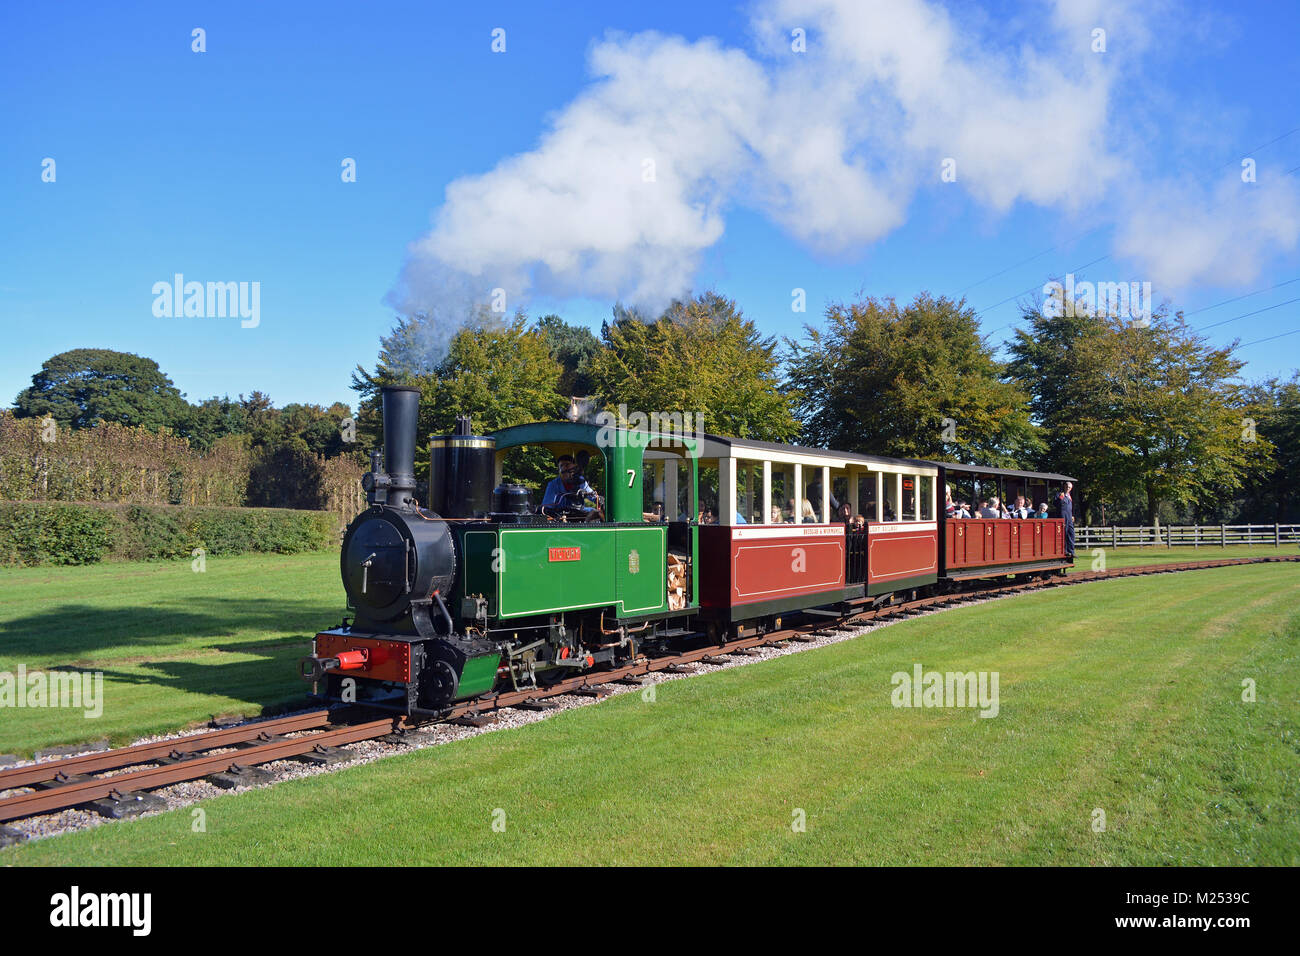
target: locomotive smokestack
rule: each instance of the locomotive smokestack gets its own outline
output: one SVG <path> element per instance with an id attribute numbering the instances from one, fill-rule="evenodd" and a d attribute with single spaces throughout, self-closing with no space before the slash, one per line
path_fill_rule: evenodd
<path id="1" fill-rule="evenodd" d="M 415 489 L 414 465 L 419 399 L 419 389 L 408 386 L 383 386 L 382 393 L 385 467 L 388 477 L 388 500 L 390 504 L 401 507 L 407 505 Z"/>

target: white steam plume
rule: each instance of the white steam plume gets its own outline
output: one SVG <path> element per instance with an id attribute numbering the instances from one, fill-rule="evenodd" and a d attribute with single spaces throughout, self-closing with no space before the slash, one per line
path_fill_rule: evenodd
<path id="1" fill-rule="evenodd" d="M 1031 8 L 1018 22 L 956 22 L 946 9 L 928 0 L 764 0 L 752 11 L 753 50 L 659 34 L 610 35 L 591 49 L 592 84 L 561 110 L 533 150 L 504 159 L 492 170 L 451 182 L 430 233 L 415 244 L 390 303 L 404 312 L 435 311 L 442 322 L 462 313 L 458 300 L 505 289 L 512 309 L 532 292 L 620 299 L 649 313 L 691 288 L 702 254 L 722 237 L 732 208 L 755 209 L 816 251 L 843 254 L 874 242 L 904 223 L 917 190 L 938 187 L 943 160 L 956 160 L 957 188 L 998 214 L 1021 201 L 1128 222 L 1115 199 L 1163 196 L 1140 185 L 1129 155 L 1135 140 L 1114 115 L 1125 64 L 1138 64 L 1153 32 L 1126 0 L 1061 0 Z M 1189 217 L 1179 223 L 1188 266 L 1184 281 L 1223 260 L 1195 243 L 1214 224 Z M 1094 50 L 1093 25 L 1104 24 L 1121 43 L 1102 56 Z M 1148 237 L 1129 228 L 1120 247 L 1141 253 Z M 1264 241 L 1295 241 L 1284 222 L 1263 231 Z M 1171 262 L 1148 260 L 1153 270 L 1176 275 Z M 792 50 L 796 28 L 805 32 L 806 52 Z"/>

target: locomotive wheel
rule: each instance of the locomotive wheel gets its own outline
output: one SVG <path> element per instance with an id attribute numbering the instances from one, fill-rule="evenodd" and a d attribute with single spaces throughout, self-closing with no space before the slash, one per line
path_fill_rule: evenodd
<path id="1" fill-rule="evenodd" d="M 426 668 L 424 676 L 424 693 L 429 706 L 433 708 L 448 706 L 454 701 L 458 684 L 457 673 L 446 660 L 434 659 Z"/>

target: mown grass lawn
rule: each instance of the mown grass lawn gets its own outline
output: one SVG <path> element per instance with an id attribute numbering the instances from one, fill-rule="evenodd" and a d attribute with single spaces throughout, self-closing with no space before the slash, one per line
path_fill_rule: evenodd
<path id="1" fill-rule="evenodd" d="M 296 659 L 308 652 L 315 631 L 338 624 L 345 604 L 336 552 L 281 556 L 262 555 L 207 559 L 205 571 L 196 574 L 189 561 L 0 570 L 0 671 L 14 672 L 21 662 L 29 671 L 70 668 L 103 673 L 105 702 L 102 717 L 88 720 L 80 710 L 54 708 L 0 710 L 0 751 L 28 755 L 42 747 L 107 737 L 119 745 L 146 733 L 173 730 L 214 714 L 249 714 L 302 697 L 306 686 L 297 678 Z"/>
<path id="2" fill-rule="evenodd" d="M 1102 545 L 1086 548 L 1077 546 L 1074 571 L 1091 571 L 1099 556 L 1096 552 L 1101 551 L 1105 566 L 1096 569 L 1112 569 L 1149 564 L 1178 563 L 1252 557 L 1265 557 L 1298 554 L 1300 550 L 1293 544 L 1285 544 L 1280 547 L 1235 545 L 1224 548 L 1204 546 L 1197 548 L 1189 546 L 1162 547 L 1144 547 L 1128 546 L 1117 548 Z"/>
<path id="3" fill-rule="evenodd" d="M 174 730 L 219 714 L 254 714 L 301 700 L 305 687 L 297 678 L 296 660 L 309 650 L 310 637 L 318 630 L 339 623 L 345 605 L 335 553 L 282 556 L 262 555 L 208 559 L 203 573 L 194 573 L 190 561 L 0 570 L 0 672 L 14 672 L 20 662 L 29 670 L 71 668 L 104 674 L 104 715 L 88 720 L 80 710 L 52 708 L 0 711 L 0 752 L 29 756 L 39 748 L 105 738 L 118 746 L 145 734 Z M 1278 554 L 1273 547 L 1245 549 L 1127 548 L 1106 552 L 1108 566 Z M 1091 570 L 1092 553 L 1080 550 L 1076 570 Z"/>
<path id="4" fill-rule="evenodd" d="M 193 833 L 189 809 L 2 850 L 5 864 L 681 864 L 1300 864 L 1300 568 L 1276 564 L 1096 583 L 1027 595 L 903 622 L 835 646 L 659 686 L 653 703 L 635 692 L 519 729 L 497 732 L 329 775 L 205 801 L 206 833 Z M 891 706 L 891 676 L 920 662 L 929 671 L 998 671 L 1001 712 L 990 720 L 960 709 L 901 709 Z M 1255 681 L 1256 701 L 1242 701 L 1245 679 Z M 798 813 L 807 815 L 804 833 L 791 827 Z"/>

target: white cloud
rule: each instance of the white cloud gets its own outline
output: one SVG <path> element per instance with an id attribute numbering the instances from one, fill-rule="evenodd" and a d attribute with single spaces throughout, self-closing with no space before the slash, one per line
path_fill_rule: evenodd
<path id="1" fill-rule="evenodd" d="M 1197 282 L 1226 287 L 1254 281 L 1279 251 L 1294 249 L 1300 236 L 1300 184 L 1276 167 L 1259 167 L 1259 183 L 1243 183 L 1237 173 L 1226 177 L 1210 190 L 1190 181 L 1149 184 L 1132 190 L 1133 199 L 1117 229 L 1115 244 L 1117 253 L 1137 263 L 1144 277 L 1163 289 L 1179 289 Z"/>
<path id="2" fill-rule="evenodd" d="M 961 189 L 996 215 L 1023 201 L 1093 218 L 1114 214 L 1116 197 L 1143 196 L 1141 214 L 1124 213 L 1119 251 L 1150 264 L 1151 273 L 1190 280 L 1204 272 L 1243 275 L 1265 244 L 1294 242 L 1294 220 L 1286 205 L 1254 209 L 1223 237 L 1212 234 L 1220 220 L 1172 187 L 1139 185 L 1138 157 L 1151 146 L 1117 118 L 1116 98 L 1128 70 L 1139 72 L 1152 32 L 1138 5 L 1122 0 L 1060 0 L 1017 13 L 1014 23 L 983 19 L 960 23 L 938 3 L 925 0 L 764 0 L 751 12 L 752 50 L 658 34 L 610 35 L 591 49 L 592 83 L 556 115 L 534 149 L 502 160 L 494 169 L 451 182 L 430 233 L 416 244 L 392 302 L 406 311 L 432 308 L 451 316 L 441 290 L 506 288 L 514 305 L 530 293 L 616 298 L 651 309 L 691 288 L 703 253 L 722 238 L 730 209 L 755 209 L 815 251 L 844 254 L 878 240 L 906 222 L 912 197 L 927 187 Z M 1156 252 L 1154 226 L 1176 221 L 1179 239 Z M 957 183 L 939 186 L 941 162 L 956 160 Z M 790 30 L 807 31 L 807 53 L 791 52 Z M 1107 29 L 1107 53 L 1092 52 L 1092 29 Z"/>

